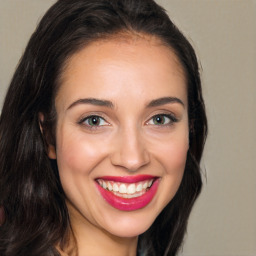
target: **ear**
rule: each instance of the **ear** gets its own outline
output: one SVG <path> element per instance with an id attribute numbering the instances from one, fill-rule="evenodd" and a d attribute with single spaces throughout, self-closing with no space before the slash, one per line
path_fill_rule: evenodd
<path id="1" fill-rule="evenodd" d="M 47 153 L 49 158 L 52 159 L 56 159 L 56 153 L 55 144 L 54 146 L 51 142 L 50 144 L 49 133 L 50 132 L 46 130 L 44 126 L 44 117 L 43 113 L 40 112 L 39 115 L 39 124 L 42 135 L 44 139 L 45 144 L 47 148 Z"/>

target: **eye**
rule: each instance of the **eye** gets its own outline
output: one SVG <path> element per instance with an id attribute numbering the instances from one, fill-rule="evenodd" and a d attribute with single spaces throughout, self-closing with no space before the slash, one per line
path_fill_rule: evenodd
<path id="1" fill-rule="evenodd" d="M 148 122 L 147 124 L 154 125 L 163 126 L 172 125 L 173 123 L 178 121 L 177 118 L 172 115 L 166 114 L 160 114 L 153 116 Z"/>
<path id="2" fill-rule="evenodd" d="M 105 126 L 109 124 L 105 121 L 105 119 L 101 117 L 96 115 L 92 115 L 82 119 L 79 123 L 84 124 L 87 126 L 92 127 Z"/>

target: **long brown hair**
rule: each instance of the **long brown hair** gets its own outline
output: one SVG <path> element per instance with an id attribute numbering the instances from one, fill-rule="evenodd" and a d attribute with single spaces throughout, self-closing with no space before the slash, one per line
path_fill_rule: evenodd
<path id="1" fill-rule="evenodd" d="M 165 208 L 152 225 L 145 233 L 139 236 L 138 255 L 148 256 L 175 255 L 182 243 L 191 209 L 201 190 L 202 183 L 199 165 L 201 158 L 207 133 L 207 122 L 201 88 L 201 84 L 197 58 L 191 45 L 169 18 L 164 9 L 151 0 L 60 0 L 50 8 L 41 21 L 30 40 L 14 75 L 5 99 L 0 120 L 0 204 L 4 207 L 5 219 L 0 228 L 0 256 L 21 256 L 38 255 L 46 256 L 59 255 L 54 245 L 63 243 L 68 234 L 69 226 L 69 216 L 65 201 L 65 196 L 60 183 L 56 162 L 48 158 L 45 139 L 41 135 L 38 117 L 39 113 L 43 113 L 45 117 L 43 127 L 54 144 L 55 130 L 55 110 L 54 103 L 59 84 L 59 78 L 65 64 L 70 56 L 89 43 L 102 38 L 107 38 L 121 32 L 131 32 L 142 33 L 158 37 L 162 42 L 175 52 L 186 74 L 189 106 L 190 144 L 183 180 L 177 193 L 173 199 Z"/>

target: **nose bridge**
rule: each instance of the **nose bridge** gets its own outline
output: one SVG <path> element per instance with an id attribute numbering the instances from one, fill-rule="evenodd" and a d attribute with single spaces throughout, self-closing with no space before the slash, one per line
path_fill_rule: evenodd
<path id="1" fill-rule="evenodd" d="M 135 171 L 149 162 L 149 156 L 143 136 L 141 131 L 136 125 L 130 126 L 132 125 L 120 129 L 118 136 L 117 144 L 114 150 L 114 154 L 112 156 L 112 164 L 120 166 L 130 171 Z"/>

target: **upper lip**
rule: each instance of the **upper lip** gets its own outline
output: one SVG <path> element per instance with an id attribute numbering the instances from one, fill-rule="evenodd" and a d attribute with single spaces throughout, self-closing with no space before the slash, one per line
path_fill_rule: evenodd
<path id="1" fill-rule="evenodd" d="M 157 176 L 147 175 L 132 175 L 130 176 L 104 176 L 96 178 L 96 180 L 98 179 L 102 179 L 102 180 L 118 182 L 125 183 L 134 183 L 147 180 L 159 178 Z"/>

